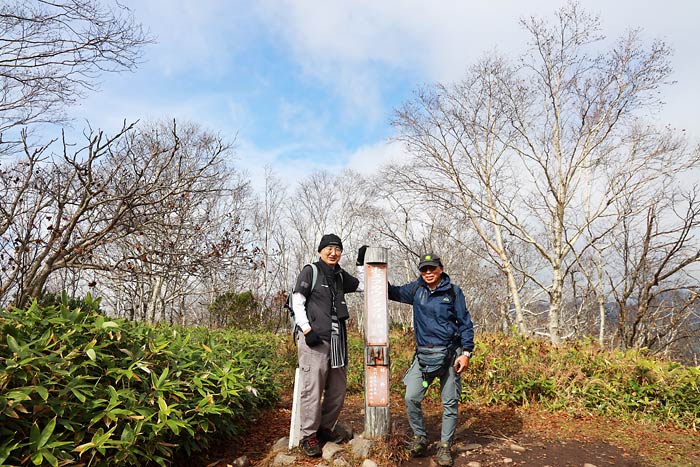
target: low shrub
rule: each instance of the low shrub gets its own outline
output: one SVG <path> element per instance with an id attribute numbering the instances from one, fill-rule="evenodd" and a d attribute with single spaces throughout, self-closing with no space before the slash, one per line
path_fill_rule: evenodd
<path id="1" fill-rule="evenodd" d="M 463 378 L 463 397 L 485 404 L 506 403 L 520 405 L 536 402 L 553 410 L 564 408 L 570 412 L 584 414 L 592 413 L 617 417 L 629 417 L 671 423 L 683 428 L 696 428 L 700 423 L 700 370 L 667 361 L 649 358 L 643 352 L 606 350 L 593 343 L 573 343 L 557 348 L 541 340 L 492 334 L 479 335 L 476 352 L 470 368 Z"/>
<path id="2" fill-rule="evenodd" d="M 205 450 L 213 440 L 238 435 L 258 412 L 278 400 L 281 387 L 290 392 L 297 351 L 291 336 L 168 326 L 156 327 L 123 320 L 112 320 L 99 313 L 99 302 L 88 297 L 80 303 L 63 299 L 59 303 L 0 312 L 0 410 L 0 465 L 63 465 L 77 463 L 88 466 L 127 465 L 168 465 L 175 456 Z M 496 334 L 477 335 L 477 346 L 468 371 L 462 376 L 463 399 L 480 405 L 517 405 L 538 404 L 551 409 L 623 417 L 645 418 L 686 428 L 697 428 L 700 421 L 700 369 L 649 358 L 641 352 L 606 351 L 591 343 L 577 343 L 556 348 L 540 340 Z M 402 379 L 412 361 L 415 348 L 412 333 L 394 329 L 390 337 L 390 383 L 392 398 L 403 395 Z M 349 334 L 348 393 L 364 393 L 364 340 L 358 333 Z M 438 384 L 431 385 L 427 397 L 439 400 Z"/>
<path id="3" fill-rule="evenodd" d="M 123 465 L 167 465 L 177 451 L 189 453 L 205 449 L 213 438 L 238 434 L 258 410 L 275 402 L 279 398 L 273 370 L 280 364 L 278 349 L 281 337 L 273 335 L 254 335 L 242 332 L 212 331 L 200 328 L 156 327 L 123 320 L 112 320 L 91 309 L 71 308 L 65 301 L 57 305 L 40 306 L 36 302 L 26 310 L 14 309 L 0 312 L 0 358 L 4 362 L 0 375 L 0 464 L 21 465 L 62 465 L 75 462 L 90 466 Z"/>
<path id="4" fill-rule="evenodd" d="M 692 429 L 700 426 L 700 368 L 682 366 L 673 362 L 649 358 L 641 352 L 625 352 L 605 350 L 593 343 L 574 343 L 559 347 L 552 346 L 543 340 L 494 334 L 479 334 L 476 340 L 476 348 L 468 370 L 462 377 L 462 399 L 481 405 L 498 405 L 505 404 L 519 406 L 537 404 L 552 410 L 564 410 L 584 415 L 591 413 L 623 418 L 627 417 L 652 420 Z M 392 397 L 402 397 L 404 392 L 403 377 L 412 361 L 415 348 L 412 333 L 393 329 L 390 338 L 390 384 Z M 363 340 L 361 335 L 351 335 L 349 345 L 352 363 L 348 370 L 348 392 L 360 393 L 364 392 Z M 426 397 L 438 402 L 440 398 L 439 385 L 436 381 L 429 388 Z"/>

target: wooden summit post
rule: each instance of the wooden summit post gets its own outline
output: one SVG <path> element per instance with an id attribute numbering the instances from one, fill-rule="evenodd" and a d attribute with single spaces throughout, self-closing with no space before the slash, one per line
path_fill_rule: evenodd
<path id="1" fill-rule="evenodd" d="M 365 400 L 365 415 L 364 436 L 368 438 L 376 438 L 388 436 L 390 429 L 389 393 L 389 354 L 387 269 L 388 249 L 381 247 L 371 247 L 366 249 L 365 260 Z"/>

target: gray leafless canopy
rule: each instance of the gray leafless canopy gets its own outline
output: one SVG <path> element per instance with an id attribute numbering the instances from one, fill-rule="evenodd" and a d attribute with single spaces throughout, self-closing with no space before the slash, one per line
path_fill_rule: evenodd
<path id="1" fill-rule="evenodd" d="M 286 330 L 286 315 L 281 306 L 302 265 L 317 258 L 316 244 L 324 232 L 340 234 L 346 248 L 342 265 L 352 272 L 357 248 L 366 243 L 390 248 L 390 281 L 404 283 L 417 278 L 416 256 L 429 250 L 439 252 L 448 273 L 464 290 L 478 329 L 544 335 L 553 342 L 597 334 L 601 344 L 650 348 L 653 352 L 698 354 L 700 323 L 697 277 L 700 258 L 698 187 L 689 173 L 700 166 L 700 152 L 675 131 L 650 125 L 645 116 L 660 106 L 660 92 L 670 76 L 670 49 L 662 42 L 643 43 L 634 29 L 614 42 L 603 42 L 599 19 L 570 2 L 548 20 L 532 17 L 521 22 L 531 41 L 517 60 L 491 53 L 473 65 L 459 82 L 423 87 L 395 113 L 396 140 L 404 144 L 409 156 L 370 178 L 350 169 L 338 172 L 312 171 L 292 186 L 268 168 L 263 193 L 253 194 L 246 177 L 234 168 L 231 142 L 195 123 L 149 122 L 126 124 L 112 134 L 88 128 L 79 142 L 68 136 L 41 140 L 32 130 L 38 122 L 61 122 L 67 107 L 97 87 L 100 73 L 132 69 L 138 62 L 142 46 L 150 41 L 125 6 L 96 0 L 11 0 L 0 5 L 0 306 L 25 303 L 48 292 L 65 290 L 78 297 L 89 291 L 101 297 L 106 311 L 131 319 L 217 326 L 238 324 Z M 403 326 L 411 325 L 411 307 L 391 306 L 391 318 Z M 363 329 L 362 297 L 349 296 L 356 328 Z"/>
<path id="2" fill-rule="evenodd" d="M 698 152 L 688 149 L 681 138 L 669 131 L 660 131 L 641 122 L 642 112 L 659 107 L 658 89 L 668 81 L 670 49 L 661 42 L 642 44 L 637 31 L 629 31 L 608 50 L 602 49 L 599 20 L 571 2 L 557 12 L 552 22 L 533 17 L 522 22 L 531 39 L 528 50 L 516 63 L 494 54 L 477 63 L 460 83 L 434 86 L 418 92 L 413 100 L 397 111 L 398 140 L 403 141 L 413 158 L 408 164 L 391 167 L 385 174 L 396 191 L 428 208 L 443 210 L 446 216 L 462 219 L 478 234 L 490 251 L 508 289 L 519 332 L 532 330 L 545 334 L 555 343 L 573 334 L 575 327 L 568 309 L 567 289 L 572 270 L 581 267 L 581 257 L 615 235 L 617 214 L 614 206 L 635 192 L 638 203 L 631 210 L 646 206 L 650 198 L 642 196 L 659 185 L 674 184 L 698 163 Z M 543 304 L 547 303 L 545 330 L 537 316 Z"/>

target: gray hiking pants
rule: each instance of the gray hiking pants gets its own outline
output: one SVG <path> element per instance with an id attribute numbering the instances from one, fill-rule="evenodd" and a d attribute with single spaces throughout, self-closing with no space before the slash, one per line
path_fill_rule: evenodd
<path id="1" fill-rule="evenodd" d="M 330 344 L 326 342 L 314 347 L 308 347 L 301 331 L 298 335 L 298 356 L 300 372 L 300 383 L 301 387 L 300 400 L 301 437 L 303 438 L 317 432 L 320 427 L 333 429 L 338 419 L 345 400 L 347 367 L 331 368 L 330 359 Z"/>
<path id="2" fill-rule="evenodd" d="M 441 398 L 443 410 L 441 429 L 441 442 L 452 443 L 458 421 L 458 405 L 461 394 L 461 380 L 460 375 L 456 373 L 452 364 L 446 373 L 440 377 Z M 406 387 L 405 402 L 408 421 L 414 435 L 427 437 L 421 405 L 428 388 L 422 386 L 423 381 L 422 374 L 416 357 L 412 363 L 403 380 Z M 461 353 L 461 349 L 457 349 L 457 354 Z M 429 385 L 433 381 L 428 381 Z"/>

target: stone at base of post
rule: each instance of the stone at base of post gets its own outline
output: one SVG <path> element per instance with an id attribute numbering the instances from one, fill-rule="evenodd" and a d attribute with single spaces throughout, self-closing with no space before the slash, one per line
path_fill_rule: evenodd
<path id="1" fill-rule="evenodd" d="M 388 406 L 386 407 L 365 407 L 366 412 L 365 415 L 365 428 L 364 437 L 370 439 L 382 438 L 390 434 L 390 411 Z"/>

